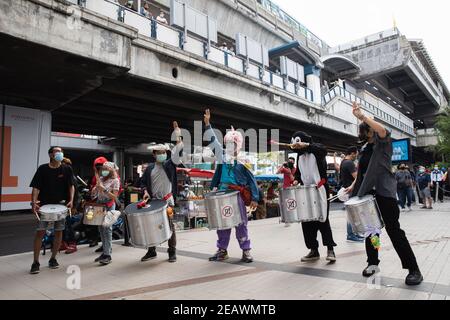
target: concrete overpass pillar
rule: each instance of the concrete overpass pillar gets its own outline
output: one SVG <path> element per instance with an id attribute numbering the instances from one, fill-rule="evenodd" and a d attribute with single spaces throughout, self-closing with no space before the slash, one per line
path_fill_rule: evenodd
<path id="1" fill-rule="evenodd" d="M 305 72 L 307 88 L 311 90 L 313 93 L 313 102 L 317 104 L 321 104 L 322 99 L 321 98 L 321 86 L 320 77 L 321 73 L 320 68 L 314 65 L 309 65 L 305 66 Z"/>
<path id="2" fill-rule="evenodd" d="M 126 171 L 126 179 L 133 179 L 133 158 L 132 156 L 128 156 L 127 160 Z"/>
<path id="3" fill-rule="evenodd" d="M 113 156 L 113 161 L 119 168 L 119 174 L 122 180 L 125 178 L 124 161 L 124 154 L 125 154 L 124 150 L 125 149 L 119 148 L 115 150 Z"/>

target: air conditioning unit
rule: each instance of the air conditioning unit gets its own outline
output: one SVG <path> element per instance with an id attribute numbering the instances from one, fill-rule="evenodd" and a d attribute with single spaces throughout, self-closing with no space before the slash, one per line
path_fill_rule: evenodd
<path id="1" fill-rule="evenodd" d="M 278 105 L 281 101 L 281 97 L 275 94 L 272 94 L 271 97 L 271 103 L 276 104 L 274 105 Z"/>
<path id="2" fill-rule="evenodd" d="M 308 116 L 311 117 L 315 116 L 316 112 L 316 109 L 315 109 L 311 107 L 309 107 L 308 112 Z"/>

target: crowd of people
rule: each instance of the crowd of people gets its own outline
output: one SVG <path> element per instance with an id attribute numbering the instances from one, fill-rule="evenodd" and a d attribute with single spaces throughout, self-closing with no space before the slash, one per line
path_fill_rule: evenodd
<path id="1" fill-rule="evenodd" d="M 353 104 L 353 114 L 361 123 L 359 129 L 359 139 L 365 143 L 360 151 L 355 147 L 349 148 L 339 168 L 342 187 L 350 197 L 371 195 L 375 197 L 388 234 L 404 268 L 409 271 L 405 281 L 409 285 L 416 285 L 424 281 L 414 254 L 399 221 L 400 207 L 411 207 L 413 193 L 410 189 L 417 185 L 426 208 L 430 208 L 431 198 L 430 188 L 433 184 L 438 192 L 440 183 L 448 177 L 436 168 L 428 174 L 422 166 L 414 177 L 406 165 L 400 165 L 396 174 L 392 170 L 392 140 L 389 131 L 381 124 L 365 115 L 357 103 Z M 330 194 L 327 172 L 327 147 L 315 142 L 307 132 L 298 131 L 292 137 L 290 148 L 297 154 L 297 158 L 291 158 L 277 171 L 284 176 L 283 188 L 301 185 L 308 186 L 315 185 L 319 196 L 317 204 L 326 215 L 323 221 L 302 222 L 303 237 L 309 252 L 301 258 L 302 263 L 320 260 L 318 232 L 322 234 L 322 243 L 327 249 L 326 260 L 332 263 L 336 262 L 335 243 L 329 218 Z M 247 263 L 254 262 L 251 253 L 252 245 L 249 234 L 247 208 L 257 211 L 259 216 L 264 216 L 264 197 L 252 173 L 239 156 L 244 144 L 242 133 L 233 129 L 228 131 L 224 138 L 224 146 L 219 143 L 211 123 L 211 113 L 208 108 L 202 116 L 207 133 L 211 138 L 210 144 L 216 152 L 217 164 L 211 185 L 212 191 L 239 190 L 239 206 L 242 222 L 235 227 L 237 240 L 242 252 L 241 261 Z M 168 244 L 168 262 L 176 262 L 176 234 L 173 221 L 173 214 L 178 194 L 178 184 L 176 170 L 184 147 L 178 122 L 172 122 L 177 143 L 172 150 L 164 144 L 151 147 L 154 162 L 146 166 L 138 186 L 143 192 L 145 202 L 156 200 L 165 201 L 170 209 L 168 213 L 169 223 L 172 234 Z M 49 151 L 50 162 L 39 167 L 30 185 L 33 189 L 32 196 L 32 210 L 39 218 L 41 206 L 48 204 L 65 204 L 70 211 L 74 206 L 76 184 L 71 166 L 65 161 L 62 147 L 52 147 Z M 103 157 L 94 160 L 93 175 L 90 185 L 90 199 L 110 213 L 120 205 L 119 198 L 122 188 L 117 166 Z M 54 228 L 55 235 L 49 267 L 54 269 L 59 267 L 56 257 L 60 247 L 65 227 L 65 221 L 58 221 L 53 224 L 39 220 L 34 241 L 34 259 L 30 272 L 34 275 L 40 271 L 39 256 L 42 237 L 48 228 Z M 350 224 L 348 230 L 348 240 L 365 241 L 368 265 L 361 274 L 366 277 L 373 276 L 380 262 L 377 251 L 372 242 L 372 236 L 354 234 Z M 101 245 L 95 252 L 102 253 L 94 261 L 106 266 L 112 262 L 112 233 L 111 226 L 99 226 Z M 210 257 L 209 261 L 223 261 L 228 259 L 228 249 L 232 229 L 217 231 L 216 253 Z M 142 262 L 157 258 L 156 247 L 150 247 L 142 258 Z"/>

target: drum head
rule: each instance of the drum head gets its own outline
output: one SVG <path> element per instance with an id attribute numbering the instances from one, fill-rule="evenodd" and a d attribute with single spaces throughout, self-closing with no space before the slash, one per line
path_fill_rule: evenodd
<path id="1" fill-rule="evenodd" d="M 160 211 L 163 207 L 167 205 L 167 202 L 162 200 L 151 200 L 147 206 L 140 209 L 138 209 L 137 205 L 142 202 L 139 202 L 128 205 L 125 209 L 125 213 L 129 214 L 150 213 L 156 211 Z"/>
<path id="2" fill-rule="evenodd" d="M 41 213 L 54 214 L 58 214 L 67 212 L 68 208 L 66 206 L 58 204 L 53 205 L 52 204 L 41 206 L 39 212 Z"/>
<path id="3" fill-rule="evenodd" d="M 218 191 L 209 193 L 205 195 L 205 199 L 227 197 L 235 194 L 239 194 L 239 191 L 231 190 L 227 190 L 223 191 Z"/>
<path id="4" fill-rule="evenodd" d="M 361 198 L 359 197 L 354 197 L 347 201 L 344 205 L 347 206 L 353 206 L 362 204 L 369 201 L 373 201 L 374 199 L 375 198 L 371 195 L 368 195 Z"/>

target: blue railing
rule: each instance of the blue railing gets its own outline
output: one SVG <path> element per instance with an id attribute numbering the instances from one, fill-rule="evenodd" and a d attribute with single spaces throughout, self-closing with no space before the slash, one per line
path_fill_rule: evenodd
<path id="1" fill-rule="evenodd" d="M 411 135 L 415 135 L 414 128 L 408 125 L 402 121 L 361 98 L 339 86 L 335 86 L 325 94 L 322 97 L 322 101 L 323 105 L 327 104 L 337 96 L 344 98 L 349 102 L 353 102 L 355 101 L 362 106 L 362 108 L 375 116 L 375 117 L 384 122 Z"/>
<path id="2" fill-rule="evenodd" d="M 101 2 L 98 0 L 87 0 L 84 6 L 108 17 L 122 22 L 138 29 L 139 33 L 194 54 L 198 55 L 210 61 L 220 64 L 238 72 L 259 80 L 264 83 L 285 91 L 309 101 L 313 102 L 313 92 L 299 83 L 295 83 L 268 70 L 262 65 L 255 64 L 237 56 L 231 53 L 212 46 L 208 46 L 207 42 L 184 34 L 184 32 L 165 24 L 160 23 L 154 19 L 150 19 L 139 14 L 135 11 L 124 7 L 117 3 L 107 0 Z"/>

